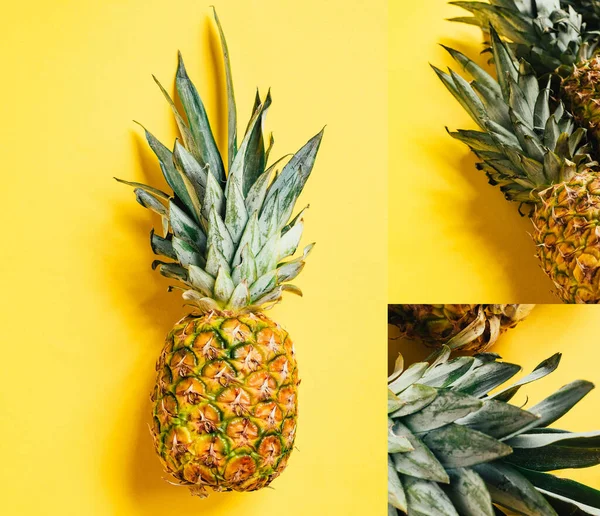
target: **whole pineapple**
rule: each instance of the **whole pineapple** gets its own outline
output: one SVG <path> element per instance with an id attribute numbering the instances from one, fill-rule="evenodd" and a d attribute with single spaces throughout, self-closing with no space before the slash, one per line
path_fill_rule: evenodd
<path id="1" fill-rule="evenodd" d="M 485 351 L 495 343 L 500 335 L 510 328 L 514 327 L 521 321 L 527 317 L 535 305 L 517 304 L 424 304 L 420 305 L 410 304 L 402 305 L 389 305 L 389 322 L 398 327 L 401 333 L 407 338 L 419 340 L 429 346 L 438 348 L 445 344 L 452 349 L 459 349 L 470 350 L 478 352 Z"/>
<path id="2" fill-rule="evenodd" d="M 452 56 L 475 79 L 470 83 L 451 70 L 449 74 L 435 68 L 439 77 L 479 126 L 479 131 L 458 131 L 450 134 L 467 144 L 480 160 L 478 168 L 486 172 L 491 184 L 499 185 L 506 198 L 520 203 L 520 209 L 525 207 L 533 222 L 533 236 L 543 268 L 556 285 L 558 295 L 567 303 L 600 303 L 600 179 L 598 175 L 598 165 L 590 154 L 591 149 L 586 140 L 586 129 L 577 126 L 561 102 L 554 102 L 550 96 L 550 79 L 541 88 L 532 67 L 523 59 L 517 60 L 508 45 L 500 39 L 494 28 L 490 28 L 491 49 L 497 74 L 497 80 L 460 52 L 448 48 Z"/>
<path id="3" fill-rule="evenodd" d="M 528 410 L 509 402 L 522 385 L 535 381 L 554 371 L 560 362 L 560 354 L 556 354 L 538 365 L 532 373 L 509 386 L 491 393 L 520 371 L 520 366 L 500 361 L 498 355 L 490 353 L 449 359 L 451 349 L 444 345 L 432 363 L 415 363 L 404 371 L 398 370 L 389 378 L 388 411 L 388 516 L 396 516 L 399 512 L 417 516 L 489 516 L 505 514 L 504 509 L 527 516 L 600 515 L 600 491 L 548 473 L 553 470 L 590 467 L 600 463 L 600 431 L 577 433 L 547 427 L 563 416 L 594 387 L 590 382 L 578 380 L 568 384 Z"/>
<path id="4" fill-rule="evenodd" d="M 271 101 L 270 93 L 262 100 L 257 95 L 252 116 L 238 148 L 236 135 L 237 121 L 228 50 L 215 12 L 225 63 L 228 104 L 228 167 L 219 152 L 200 96 L 188 76 L 180 55 L 175 85 L 186 115 L 180 114 L 164 89 L 159 85 L 174 113 L 181 136 L 171 151 L 146 130 L 146 137 L 174 194 L 136 183 L 121 181 L 134 187 L 138 202 L 162 216 L 162 237 L 151 231 L 151 249 L 171 261 L 155 261 L 152 266 L 165 276 L 181 282 L 184 299 L 194 308 L 169 333 L 157 364 L 157 382 L 151 397 L 154 405 L 152 433 L 157 452 L 166 471 L 180 484 L 190 486 L 193 495 L 206 496 L 208 487 L 218 491 L 252 491 L 266 486 L 284 470 L 293 446 L 296 428 L 298 371 L 292 342 L 287 332 L 261 312 L 279 301 L 284 291 L 302 294 L 291 282 L 301 271 L 313 244 L 307 246 L 301 256 L 285 261 L 296 252 L 303 230 L 303 210 L 290 220 L 295 204 L 311 172 L 322 137 L 322 131 L 301 148 L 278 172 L 266 163 L 273 143 L 272 135 L 267 148 L 261 125 Z"/>

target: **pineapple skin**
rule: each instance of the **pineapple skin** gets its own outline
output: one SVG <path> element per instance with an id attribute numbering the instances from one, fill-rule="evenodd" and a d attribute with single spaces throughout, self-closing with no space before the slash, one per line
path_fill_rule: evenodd
<path id="1" fill-rule="evenodd" d="M 485 325 L 481 332 L 476 333 L 460 341 L 460 349 L 476 352 L 483 352 L 490 348 L 496 341 L 499 335 L 514 327 L 529 314 L 534 305 L 488 304 L 406 304 L 404 305 L 390 305 L 390 322 L 399 328 L 400 332 L 407 338 L 420 341 L 430 347 L 439 348 L 455 337 L 481 317 Z"/>
<path id="2" fill-rule="evenodd" d="M 561 99 L 565 102 L 573 116 L 579 125 L 587 129 L 588 137 L 593 144 L 597 153 L 600 149 L 600 56 L 596 55 L 590 59 L 584 61 L 573 67 L 562 81 L 561 86 Z M 560 68 L 557 73 L 561 74 Z"/>
<path id="3" fill-rule="evenodd" d="M 179 484 L 189 486 L 193 495 L 208 496 L 207 487 L 217 491 L 253 491 L 267 486 L 284 470 L 293 447 L 296 432 L 298 371 L 292 342 L 287 332 L 261 312 L 240 314 L 212 311 L 202 315 L 190 314 L 178 322 L 168 334 L 164 348 L 157 362 L 157 381 L 151 397 L 153 404 L 153 422 L 152 433 L 156 450 L 165 469 Z"/>
<path id="4" fill-rule="evenodd" d="M 600 303 L 600 179 L 594 171 L 575 175 L 570 181 L 552 186 L 540 193 L 541 203 L 537 205 L 532 221 L 534 228 L 532 234 L 543 270 L 550 276 L 556 286 L 558 295 L 565 303 Z"/>

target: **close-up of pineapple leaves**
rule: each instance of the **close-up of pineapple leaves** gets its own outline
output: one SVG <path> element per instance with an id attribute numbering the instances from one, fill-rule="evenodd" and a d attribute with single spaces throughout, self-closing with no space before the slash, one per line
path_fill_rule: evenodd
<path id="1" fill-rule="evenodd" d="M 313 244 L 308 245 L 300 255 L 292 260 L 302 236 L 304 209 L 294 215 L 295 204 L 312 170 L 324 131 L 313 137 L 277 171 L 280 161 L 267 165 L 274 140 L 263 135 L 263 121 L 271 102 L 270 92 L 262 99 L 257 94 L 251 118 L 243 135 L 238 142 L 236 108 L 229 55 L 223 32 L 215 11 L 225 67 L 228 116 L 228 140 L 226 158 L 219 151 L 202 101 L 187 72 L 180 54 L 174 83 L 185 114 L 180 113 L 165 89 L 156 81 L 174 114 L 180 134 L 171 151 L 144 128 L 145 136 L 173 193 L 142 184 L 119 180 L 133 187 L 138 203 L 161 216 L 162 229 L 149 235 L 153 252 L 164 257 L 151 265 L 163 275 L 177 281 L 192 312 L 177 323 L 169 333 L 157 365 L 157 381 L 152 395 L 153 415 L 152 435 L 159 459 L 176 484 L 189 486 L 193 495 L 206 496 L 208 486 L 216 491 L 251 491 L 265 487 L 284 470 L 293 447 L 296 427 L 298 372 L 292 341 L 285 330 L 261 311 L 280 301 L 284 291 L 301 294 L 300 289 L 290 283 L 302 271 Z"/>
<path id="2" fill-rule="evenodd" d="M 597 154 L 599 149 L 600 91 L 596 83 L 600 72 L 600 58 L 595 56 L 597 33 L 585 32 L 583 22 L 571 6 L 560 6 L 557 0 L 526 2 L 507 0 L 490 2 L 454 2 L 475 15 L 455 19 L 481 25 L 487 34 L 496 78 L 459 51 L 447 48 L 462 70 L 470 76 L 470 82 L 451 69 L 447 73 L 434 67 L 437 75 L 478 126 L 478 130 L 459 130 L 450 132 L 451 136 L 467 144 L 480 161 L 476 167 L 485 172 L 491 184 L 499 187 L 507 199 L 518 203 L 520 212 L 530 216 L 533 224 L 532 236 L 542 268 L 554 283 L 557 295 L 566 303 L 600 303 L 600 181 Z"/>
<path id="3" fill-rule="evenodd" d="M 561 355 L 555 354 L 541 363 L 530 373 L 508 386 L 502 386 L 520 371 L 520 366 L 502 361 L 498 355 L 490 353 L 450 358 L 451 348 L 443 346 L 430 362 L 418 362 L 403 370 L 401 356 L 394 372 L 388 379 L 388 516 L 404 514 L 419 516 L 487 516 L 510 514 L 533 516 L 600 515 L 600 491 L 574 481 L 552 475 L 550 471 L 572 468 L 586 468 L 600 464 L 600 431 L 578 433 L 549 427 L 572 409 L 594 386 L 589 381 L 577 380 L 563 387 L 528 409 L 509 403 L 522 386 L 545 377 L 558 367 Z"/>

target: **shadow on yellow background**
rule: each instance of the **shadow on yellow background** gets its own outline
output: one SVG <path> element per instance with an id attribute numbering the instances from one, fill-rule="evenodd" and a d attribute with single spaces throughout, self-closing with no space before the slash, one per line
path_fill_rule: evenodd
<path id="1" fill-rule="evenodd" d="M 518 205 L 505 200 L 499 189 L 488 184 L 484 174 L 475 169 L 475 161 L 465 145 L 451 138 L 445 130 L 446 125 L 450 130 L 474 128 L 474 123 L 431 70 L 428 61 L 441 69 L 451 66 L 458 72 L 460 68 L 439 44 L 458 49 L 481 64 L 487 62 L 487 55 L 481 55 L 482 37 L 478 29 L 450 22 L 445 19 L 460 14 L 460 10 L 443 0 L 430 0 L 422 3 L 413 3 L 409 9 L 400 2 L 391 2 L 389 17 L 389 167 L 389 299 L 393 302 L 471 302 L 475 300 L 501 302 L 556 302 L 551 282 L 540 269 L 530 237 L 531 222 L 518 214 Z M 422 21 L 427 20 L 426 31 Z"/>

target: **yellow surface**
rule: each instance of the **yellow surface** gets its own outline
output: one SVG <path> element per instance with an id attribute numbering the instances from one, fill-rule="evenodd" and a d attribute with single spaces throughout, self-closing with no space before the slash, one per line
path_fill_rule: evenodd
<path id="1" fill-rule="evenodd" d="M 600 311 L 593 305 L 538 305 L 527 319 L 501 337 L 490 351 L 500 354 L 505 361 L 522 365 L 522 371 L 515 379 L 529 373 L 543 360 L 558 352 L 562 353 L 561 362 L 557 370 L 543 379 L 522 387 L 511 403 L 531 407 L 561 387 L 577 379 L 589 380 L 598 385 L 575 407 L 552 427 L 582 432 L 600 429 L 600 378 L 597 361 L 600 330 Z M 406 365 L 426 358 L 432 350 L 416 342 L 396 338 L 398 334 L 396 327 L 389 326 L 389 368 L 393 369 L 393 363 L 400 351 L 404 357 Z M 563 470 L 557 474 L 586 484 L 600 490 L 600 465 L 592 468 L 577 470 Z"/>
<path id="2" fill-rule="evenodd" d="M 518 215 L 518 205 L 505 200 L 499 189 L 488 184 L 485 175 L 474 168 L 475 162 L 465 145 L 448 136 L 443 127 L 468 129 L 475 128 L 474 123 L 429 67 L 428 61 L 443 69 L 454 62 L 438 42 L 455 48 L 483 63 L 487 58 L 480 56 L 482 38 L 480 29 L 444 20 L 467 12 L 447 4 L 447 0 L 427 0 L 420 2 L 389 2 L 389 167 L 389 299 L 394 302 L 550 302 L 558 302 L 551 292 L 553 285 L 538 266 L 533 243 L 527 233 L 531 227 L 531 221 Z"/>
<path id="3" fill-rule="evenodd" d="M 269 489 L 249 494 L 216 494 L 204 501 L 191 497 L 186 489 L 164 483 L 147 427 L 155 361 L 169 327 L 184 313 L 179 297 L 165 292 L 169 282 L 150 270 L 149 229 L 155 220 L 136 203 L 130 189 L 111 180 L 113 175 L 162 185 L 157 166 L 131 119 L 142 121 L 170 146 L 176 133 L 168 107 L 149 75 L 154 72 L 171 91 L 179 48 L 212 116 L 223 106 L 223 77 L 213 61 L 219 54 L 207 2 L 61 0 L 7 3 L 0 21 L 2 80 L 1 124 L 4 226 L 1 324 L 3 387 L 0 391 L 1 513 L 8 515 L 239 515 L 382 514 L 385 510 L 385 390 L 375 388 L 385 374 L 385 337 L 385 192 L 387 109 L 385 1 L 354 1 L 351 10 L 344 1 L 214 1 L 227 32 L 242 126 L 249 115 L 256 85 L 264 92 L 271 85 L 274 99 L 266 125 L 276 133 L 275 156 L 296 150 L 326 123 L 327 129 L 315 170 L 298 205 L 312 204 L 306 218 L 305 242 L 318 241 L 299 283 L 306 295 L 301 299 L 290 296 L 270 315 L 287 327 L 295 340 L 302 378 L 297 446 L 286 471 Z M 218 134 L 223 148 L 225 123 L 221 115 Z"/>

